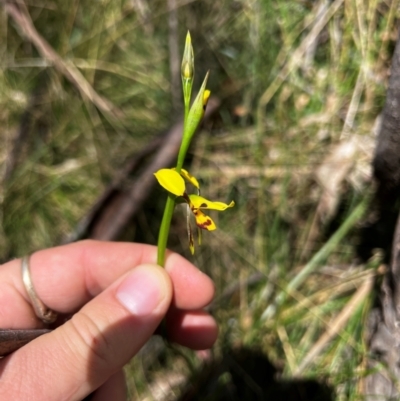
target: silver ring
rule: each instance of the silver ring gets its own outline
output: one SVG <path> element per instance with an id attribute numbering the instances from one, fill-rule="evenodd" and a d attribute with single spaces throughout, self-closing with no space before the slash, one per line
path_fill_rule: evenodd
<path id="1" fill-rule="evenodd" d="M 29 265 L 30 255 L 23 257 L 21 265 L 22 279 L 24 285 L 33 307 L 36 315 L 42 321 L 47 324 L 53 323 L 57 318 L 57 313 L 48 308 L 40 299 L 37 295 L 32 282 Z"/>

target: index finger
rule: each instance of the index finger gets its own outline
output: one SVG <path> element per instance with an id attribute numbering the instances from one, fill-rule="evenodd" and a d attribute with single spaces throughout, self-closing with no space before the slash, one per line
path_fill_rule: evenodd
<path id="1" fill-rule="evenodd" d="M 116 243 L 87 240 L 80 242 L 36 252 L 30 257 L 30 267 L 32 279 L 38 297 L 51 309 L 60 313 L 73 313 L 124 274 L 136 266 L 145 263 L 156 263 L 157 253 L 157 248 L 149 245 L 130 243 Z M 166 269 L 170 275 L 174 290 L 173 305 L 176 309 L 193 310 L 202 308 L 210 302 L 214 292 L 212 280 L 179 254 L 169 253 L 166 260 Z M 13 260 L 0 267 L 0 327 L 9 328 L 21 328 L 34 327 L 38 325 L 23 284 L 21 276 L 21 260 Z"/>

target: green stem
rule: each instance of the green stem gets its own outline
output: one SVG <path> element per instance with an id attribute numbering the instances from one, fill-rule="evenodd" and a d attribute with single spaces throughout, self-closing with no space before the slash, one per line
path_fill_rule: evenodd
<path id="1" fill-rule="evenodd" d="M 165 263 L 165 257 L 170 226 L 174 209 L 175 203 L 174 199 L 170 196 L 168 196 L 159 232 L 158 241 L 157 264 L 164 267 Z M 188 146 L 182 142 L 179 150 L 177 163 L 176 170 L 179 173 L 182 169 Z M 190 106 L 190 95 L 188 99 L 184 97 L 184 121 L 183 132 L 185 132 Z"/>
<path id="2" fill-rule="evenodd" d="M 178 154 L 176 170 L 179 172 L 181 171 L 186 155 L 188 149 L 188 145 L 189 144 L 184 141 L 182 141 Z M 183 133 L 184 133 L 186 129 L 189 111 L 189 103 L 185 103 L 184 108 L 184 118 Z"/>
<path id="3" fill-rule="evenodd" d="M 165 256 L 169 231 L 175 204 L 175 200 L 170 196 L 168 196 L 160 228 L 159 232 L 158 243 L 158 249 L 157 262 L 160 266 L 164 267 L 165 261 Z M 182 145 L 179 154 L 176 169 L 177 173 L 181 171 L 185 157 L 185 154 L 182 155 Z"/>
<path id="4" fill-rule="evenodd" d="M 160 266 L 164 267 L 165 261 L 165 255 L 167 246 L 167 242 L 173 213 L 174 209 L 175 203 L 174 199 L 170 196 L 168 196 L 159 232 L 158 243 L 158 247 L 157 262 Z M 176 169 L 177 173 L 181 171 L 186 154 L 186 152 L 183 148 L 181 143 L 178 155 L 178 159 Z M 184 121 L 184 127 L 185 127 L 189 110 L 189 104 L 185 104 Z"/>
<path id="5" fill-rule="evenodd" d="M 164 267 L 165 263 L 165 258 L 168 236 L 171 222 L 174 209 L 175 203 L 174 199 L 172 197 L 168 196 L 159 232 L 158 243 L 157 265 Z"/>
<path id="6" fill-rule="evenodd" d="M 189 102 L 185 102 L 184 109 L 184 127 L 186 127 L 188 116 L 189 112 L 190 104 Z"/>

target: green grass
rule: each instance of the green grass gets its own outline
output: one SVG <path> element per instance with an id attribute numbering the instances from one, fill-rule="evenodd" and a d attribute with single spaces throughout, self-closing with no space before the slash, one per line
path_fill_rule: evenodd
<path id="1" fill-rule="evenodd" d="M 365 376 L 365 326 L 374 295 L 369 279 L 380 274 L 378 256 L 365 266 L 355 264 L 356 233 L 364 217 L 372 190 L 369 169 L 374 141 L 373 127 L 383 105 L 399 14 L 398 1 L 266 1 L 208 1 L 183 3 L 177 9 L 179 24 L 177 40 L 182 51 L 186 29 L 191 29 L 196 58 L 196 80 L 200 80 L 206 70 L 211 69 L 210 90 L 223 100 L 219 121 L 199 135 L 191 151 L 190 172 L 201 180 L 203 194 L 208 198 L 236 202 L 236 207 L 214 217 L 219 230 L 204 235 L 193 261 L 215 280 L 218 295 L 232 282 L 242 282 L 243 288 L 220 302 L 214 312 L 222 329 L 214 353 L 219 356 L 223 350 L 244 346 L 262 349 L 273 363 L 282 367 L 285 380 L 295 375 L 329 381 L 340 400 L 362 400 L 359 378 Z M 75 227 L 125 160 L 156 134 L 174 123 L 169 73 L 168 14 L 165 2 L 76 1 L 65 6 L 47 2 L 28 8 L 36 29 L 68 65 L 75 67 L 96 92 L 113 105 L 119 117 L 97 107 L 45 59 L 0 8 L 0 39 L 0 114 L 2 147 L 0 153 L 3 167 L 10 153 L 13 139 L 23 115 L 34 97 L 39 102 L 30 112 L 32 117 L 13 174 L 1 188 L 0 256 L 3 260 L 56 244 Z M 150 388 L 172 371 L 184 377 L 203 362 L 192 352 L 164 349 L 150 371 L 140 357 L 128 368 L 130 392 L 142 400 Z M 154 206 L 160 213 L 154 217 L 143 214 L 134 230 L 149 242 L 155 243 L 164 200 Z M 172 229 L 171 247 L 189 258 L 183 212 L 177 210 Z M 344 175 L 327 158 L 342 144 L 355 139 L 355 147 Z M 246 278 L 259 271 L 266 277 L 247 289 Z M 147 7 L 145 19 L 134 6 L 139 3 Z M 327 176 L 317 175 L 321 166 L 329 168 Z M 304 358 L 315 352 L 310 362 L 304 365 Z M 313 348 L 320 341 L 321 349 Z"/>

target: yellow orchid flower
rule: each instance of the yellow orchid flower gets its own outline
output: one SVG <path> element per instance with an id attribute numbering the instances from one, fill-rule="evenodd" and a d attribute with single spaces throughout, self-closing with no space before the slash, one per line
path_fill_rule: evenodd
<path id="1" fill-rule="evenodd" d="M 194 53 L 190 33 L 188 32 L 186 36 L 185 47 L 182 60 L 181 68 L 184 108 L 182 140 L 179 149 L 176 165 L 176 169 L 161 169 L 155 175 L 161 186 L 171 193 L 174 196 L 168 196 L 160 226 L 158 238 L 158 242 L 157 263 L 161 266 L 165 265 L 166 250 L 171 221 L 176 202 L 183 202 L 187 203 L 188 216 L 188 231 L 190 247 L 192 254 L 194 253 L 193 237 L 190 225 L 190 218 L 193 213 L 198 229 L 199 234 L 198 239 L 200 245 L 201 239 L 201 229 L 214 230 L 216 227 L 212 219 L 203 213 L 201 209 L 208 209 L 223 210 L 234 205 L 232 201 L 228 206 L 220 202 L 212 202 L 200 197 L 200 190 L 198 181 L 185 170 L 182 169 L 192 138 L 204 116 L 207 105 L 210 95 L 210 91 L 206 88 L 209 76 L 209 72 L 207 72 L 200 88 L 193 102 L 191 102 L 191 96 L 194 79 L 194 73 L 195 69 L 194 60 Z M 194 198 L 186 193 L 185 181 L 189 182 L 197 191 L 198 198 Z"/>
<path id="2" fill-rule="evenodd" d="M 195 218 L 197 227 L 209 231 L 215 230 L 217 228 L 213 220 L 208 216 L 201 211 L 207 209 L 222 211 L 234 206 L 234 201 L 232 201 L 228 204 L 221 202 L 213 202 L 199 195 L 200 189 L 197 179 L 184 169 L 183 168 L 179 174 L 175 169 L 161 169 L 154 174 L 160 185 L 169 192 L 182 200 L 186 203 L 193 214 Z M 188 226 L 189 245 L 192 255 L 194 252 L 194 244 L 190 221 L 188 216 L 187 224 Z M 193 185 L 198 190 L 198 194 L 192 194 L 188 195 L 186 192 L 185 179 Z M 201 237 L 199 233 L 199 243 L 200 245 Z"/>

